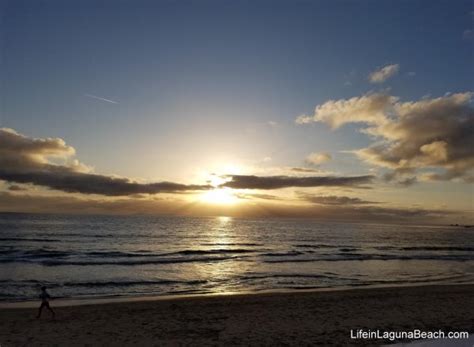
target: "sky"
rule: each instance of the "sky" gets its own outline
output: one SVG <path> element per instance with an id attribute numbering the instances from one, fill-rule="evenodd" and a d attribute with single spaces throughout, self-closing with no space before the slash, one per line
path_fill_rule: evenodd
<path id="1" fill-rule="evenodd" d="M 41 1 L 0 1 L 0 211 L 91 213 L 147 213 L 209 215 L 308 217 L 351 220 L 472 223 L 474 200 L 473 78 L 474 8 L 473 1 L 206 1 Z"/>

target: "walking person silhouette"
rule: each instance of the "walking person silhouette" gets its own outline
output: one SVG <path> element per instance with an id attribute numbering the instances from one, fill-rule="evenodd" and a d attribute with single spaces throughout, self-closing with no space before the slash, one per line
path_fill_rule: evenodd
<path id="1" fill-rule="evenodd" d="M 48 292 L 47 293 L 47 289 L 44 285 L 42 288 L 41 286 L 41 292 L 39 296 L 39 297 L 41 300 L 41 304 L 39 308 L 38 314 L 36 318 L 39 319 L 41 316 L 42 311 L 45 306 L 50 312 L 51 312 L 53 320 L 55 317 L 55 313 L 49 304 L 49 299 L 51 298 Z"/>

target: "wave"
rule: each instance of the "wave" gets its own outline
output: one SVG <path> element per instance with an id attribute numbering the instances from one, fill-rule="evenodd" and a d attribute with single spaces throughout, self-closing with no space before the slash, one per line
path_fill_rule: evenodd
<path id="1" fill-rule="evenodd" d="M 66 257 L 72 254 L 65 251 L 47 250 L 45 249 L 31 250 L 32 251 L 26 250 L 8 249 L 0 251 L 0 256 L 11 256 L 11 259 L 7 258 L 5 259 L 1 259 L 0 261 L 13 260 L 25 259 L 30 258 L 37 258 L 46 257 L 50 258 L 61 257 Z"/>
<path id="2" fill-rule="evenodd" d="M 227 259 L 226 255 L 231 256 L 238 254 L 243 254 L 256 252 L 255 250 L 247 249 L 226 249 L 194 250 L 192 249 L 166 253 L 154 253 L 150 251 L 131 252 L 109 251 L 69 252 L 43 249 L 29 250 L 8 249 L 0 251 L 0 263 L 25 262 L 37 262 L 45 265 L 58 264 L 62 262 L 59 260 L 51 260 L 51 258 L 57 259 L 63 258 L 65 263 L 73 265 L 80 265 L 88 263 L 94 264 L 101 264 L 105 265 L 112 264 L 127 264 L 131 262 L 129 260 L 120 262 L 118 259 L 142 259 L 135 264 L 161 263 L 193 261 L 215 259 L 203 256 L 223 255 L 219 259 Z M 180 258 L 169 259 L 170 256 L 180 256 Z M 191 258 L 194 256 L 202 256 L 199 258 Z M 109 259 L 117 259 L 117 261 L 107 260 Z M 85 259 L 83 261 L 77 259 Z M 147 259 L 155 259 L 153 260 L 145 260 Z"/>
<path id="3" fill-rule="evenodd" d="M 289 263 L 310 262 L 333 261 L 357 261 L 380 260 L 384 261 L 395 260 L 432 260 L 455 261 L 463 262 L 474 260 L 474 255 L 412 255 L 408 256 L 398 255 L 374 254 L 361 254 L 341 253 L 334 256 L 330 256 L 314 258 L 277 259 L 266 259 L 262 261 L 265 263 Z"/>
<path id="4" fill-rule="evenodd" d="M 18 253 L 19 256 L 23 255 L 26 256 L 40 256 L 79 255 L 105 257 L 132 257 L 153 256 L 176 255 L 193 255 L 210 254 L 233 253 L 249 253 L 256 252 L 259 250 L 236 248 L 210 249 L 186 249 L 173 252 L 159 253 L 154 253 L 149 250 L 142 250 L 134 252 L 110 251 L 88 251 L 80 252 L 51 250 L 43 248 L 31 250 L 24 250 L 12 248 L 10 249 L 0 251 L 0 255 Z"/>
<path id="5" fill-rule="evenodd" d="M 352 246 L 341 245 L 339 246 L 327 244 L 294 244 L 293 247 L 304 248 L 316 248 L 314 249 L 323 248 L 337 248 L 346 247 L 350 247 Z"/>
<path id="6" fill-rule="evenodd" d="M 240 277 L 238 278 L 244 280 L 267 279 L 289 278 L 318 279 L 326 278 L 335 279 L 341 279 L 341 277 L 335 274 L 334 275 L 328 274 L 263 274 L 261 275 L 249 275 Z"/>
<path id="7" fill-rule="evenodd" d="M 296 256 L 305 254 L 305 252 L 295 251 L 289 251 L 285 252 L 269 253 L 263 253 L 262 256 L 274 257 L 287 256 Z"/>
<path id="8" fill-rule="evenodd" d="M 59 232 L 45 232 L 41 233 L 37 232 L 36 231 L 35 236 L 44 238 L 53 237 L 57 238 L 60 237 L 62 238 L 61 241 L 64 241 L 63 237 L 64 238 L 72 237 L 75 238 L 103 238 L 112 237 L 117 238 L 130 237 L 130 235 L 110 234 L 95 234 L 79 233 L 75 232 L 71 233 Z"/>
<path id="9" fill-rule="evenodd" d="M 217 254 L 238 253 L 253 253 L 257 251 L 258 250 L 242 249 L 215 249 L 211 250 L 186 250 L 168 253 L 162 254 L 163 255 L 206 255 Z"/>
<path id="10" fill-rule="evenodd" d="M 237 259 L 244 258 L 243 256 L 220 256 L 218 257 L 185 258 L 159 259 L 142 260 L 120 261 L 100 261 L 102 260 L 94 261 L 61 261 L 47 260 L 38 262 L 42 265 L 47 266 L 61 266 L 65 265 L 86 266 L 109 265 L 132 266 L 138 265 L 161 264 L 177 264 L 181 263 L 204 262 L 214 262 L 228 260 L 233 260 Z"/>
<path id="11" fill-rule="evenodd" d="M 109 281 L 87 282 L 66 282 L 61 284 L 62 286 L 71 287 L 108 287 L 112 286 L 116 287 L 135 286 L 163 285 L 183 284 L 192 285 L 204 284 L 209 281 L 203 280 L 192 280 L 188 281 L 170 280 L 164 280 L 136 281 Z"/>
<path id="12" fill-rule="evenodd" d="M 264 244 L 260 243 L 219 243 L 207 242 L 203 242 L 205 243 L 200 243 L 200 245 L 205 246 L 264 246 Z"/>
<path id="13" fill-rule="evenodd" d="M 401 247 L 398 249 L 411 251 L 414 250 L 419 250 L 424 251 L 422 250 L 433 251 L 467 251 L 474 251 L 474 247 L 450 246 L 412 246 L 410 247 Z"/>
<path id="14" fill-rule="evenodd" d="M 358 249 L 356 248 L 340 248 L 339 250 L 342 252 L 352 252 Z"/>
<path id="15" fill-rule="evenodd" d="M 62 240 L 56 239 L 52 239 L 34 238 L 30 238 L 12 237 L 3 237 L 5 238 L 0 238 L 0 242 L 6 241 L 25 242 L 63 242 Z"/>
<path id="16" fill-rule="evenodd" d="M 411 254 L 403 252 L 398 254 L 382 253 L 364 253 L 354 252 L 358 248 L 340 248 L 334 253 L 328 252 L 322 253 L 311 250 L 293 250 L 277 252 L 269 252 L 265 249 L 232 248 L 204 249 L 187 249 L 164 253 L 157 253 L 150 251 L 125 252 L 117 251 L 87 251 L 77 252 L 53 250 L 42 248 L 34 250 L 20 250 L 14 249 L 0 250 L 0 263 L 12 263 L 19 262 L 35 263 L 47 266 L 74 265 L 80 266 L 89 265 L 133 265 L 164 264 L 194 262 L 212 262 L 228 260 L 234 260 L 251 257 L 255 259 L 261 258 L 264 263 L 278 263 L 332 261 L 402 260 L 430 260 L 463 261 L 474 260 L 474 253 L 464 254 L 429 253 Z M 467 252 L 473 247 L 402 247 L 417 250 L 429 248 L 439 250 L 439 249 L 455 251 Z"/>
<path id="17" fill-rule="evenodd" d="M 378 246 L 371 248 L 378 250 L 388 250 L 411 251 L 459 251 L 463 252 L 474 251 L 474 247 L 470 246 L 407 246 L 403 247 L 389 246 Z M 359 249 L 353 246 L 345 245 L 340 245 L 340 246 L 325 244 L 294 244 L 293 247 L 302 248 L 311 248 L 315 249 L 326 248 L 337 248 L 344 252 L 348 252 L 353 251 Z"/>
<path id="18" fill-rule="evenodd" d="M 94 287 L 117 286 L 132 286 L 155 285 L 162 285 L 185 284 L 192 285 L 205 284 L 209 282 L 206 280 L 191 280 L 187 281 L 183 280 L 171 280 L 167 279 L 149 280 L 103 281 L 78 282 L 70 281 L 71 282 L 58 283 L 34 280 L 24 280 L 20 281 L 8 280 L 1 280 L 0 285 L 5 284 L 12 286 L 18 286 L 39 285 L 37 284 L 46 285 L 49 287 L 59 287 L 63 286 L 68 287 Z"/>

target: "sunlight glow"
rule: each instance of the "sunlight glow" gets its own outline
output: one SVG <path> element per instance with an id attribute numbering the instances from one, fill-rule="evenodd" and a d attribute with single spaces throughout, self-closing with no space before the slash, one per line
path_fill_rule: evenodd
<path id="1" fill-rule="evenodd" d="M 200 197 L 200 200 L 207 203 L 216 204 L 223 205 L 221 204 L 227 205 L 234 204 L 238 202 L 238 197 L 233 194 L 232 189 L 226 188 L 218 188 L 204 192 Z"/>
<path id="2" fill-rule="evenodd" d="M 225 178 L 218 175 L 212 174 L 208 180 L 211 185 L 216 188 L 221 185 L 228 181 L 229 180 Z"/>
<path id="3" fill-rule="evenodd" d="M 218 217 L 217 217 L 221 225 L 224 225 L 230 222 L 231 220 L 232 222 L 232 217 L 228 216 L 220 216 Z"/>
<path id="4" fill-rule="evenodd" d="M 230 180 L 229 174 L 233 174 L 242 170 L 239 167 L 234 165 L 221 165 L 221 169 L 211 173 L 204 173 L 206 181 L 209 184 L 213 187 L 213 189 L 206 191 L 199 195 L 199 200 L 205 203 L 217 205 L 232 205 L 238 203 L 240 199 L 236 193 L 236 191 L 230 188 L 224 187 L 222 185 Z"/>

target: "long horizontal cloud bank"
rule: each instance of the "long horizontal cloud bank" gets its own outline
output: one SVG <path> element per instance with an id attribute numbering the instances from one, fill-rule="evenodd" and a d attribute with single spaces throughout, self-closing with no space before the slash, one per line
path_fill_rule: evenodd
<path id="1" fill-rule="evenodd" d="M 414 218 L 419 222 L 434 223 L 458 221 L 463 215 L 456 212 L 442 210 L 417 209 L 385 208 L 374 206 L 351 204 L 346 205 L 322 204 L 306 206 L 290 206 L 271 202 L 254 205 L 254 204 L 245 205 L 240 209 L 234 209 L 224 206 L 215 206 L 210 211 L 208 207 L 201 209 L 199 205 L 191 205 L 178 201 L 165 199 L 161 200 L 138 199 L 130 197 L 116 198 L 88 198 L 84 199 L 69 195 L 55 196 L 41 196 L 25 194 L 18 195 L 7 192 L 0 192 L 0 210 L 5 212 L 9 211 L 16 212 L 49 212 L 101 214 L 138 214 L 194 215 L 198 216 L 203 214 L 226 215 L 241 217 L 296 217 L 319 218 L 331 220 L 344 220 L 348 221 L 357 220 L 378 221 L 385 222 L 390 221 L 399 222 L 413 222 Z M 472 214 L 468 214 L 464 222 L 469 225 L 472 220 Z"/>
<path id="2" fill-rule="evenodd" d="M 258 189 L 265 190 L 286 188 L 293 187 L 333 187 L 338 186 L 343 187 L 352 186 L 354 187 L 363 184 L 371 183 L 375 176 L 368 175 L 347 177 L 327 176 L 297 177 L 289 176 L 265 176 L 243 175 L 230 175 L 231 180 L 221 185 L 224 187 L 239 189 Z"/>
<path id="3" fill-rule="evenodd" d="M 11 182 L 33 184 L 73 193 L 94 194 L 113 196 L 121 196 L 137 194 L 150 194 L 202 190 L 210 189 L 210 185 L 188 185 L 170 182 L 148 183 L 137 183 L 128 179 L 90 173 L 88 168 L 75 160 L 68 161 L 75 153 L 74 148 L 70 147 L 61 139 L 56 138 L 36 139 L 24 136 L 11 129 L 0 128 L 0 179 Z M 52 164 L 49 160 L 59 160 L 64 164 Z"/>
<path id="4" fill-rule="evenodd" d="M 302 124 L 316 122 L 324 122 L 334 129 L 349 123 L 362 123 L 367 125 L 362 131 L 377 140 L 372 146 L 355 151 L 360 158 L 371 164 L 391 169 L 386 179 L 398 179 L 402 176 L 415 175 L 418 170 L 432 170 L 423 174 L 421 178 L 427 180 L 445 180 L 460 179 L 466 182 L 474 182 L 474 109 L 472 105 L 472 92 L 465 92 L 431 99 L 427 98 L 412 102 L 400 102 L 397 97 L 381 94 L 369 94 L 348 99 L 332 100 L 316 107 L 314 115 L 299 117 L 296 122 Z"/>
<path id="5" fill-rule="evenodd" d="M 321 205 L 340 206 L 352 206 L 359 205 L 378 204 L 378 202 L 362 200 L 362 199 L 356 197 L 338 196 L 320 196 L 312 194 L 301 192 L 297 192 L 297 196 L 301 199 L 310 202 Z"/>
<path id="6" fill-rule="evenodd" d="M 74 159 L 75 150 L 61 139 L 57 138 L 36 139 L 27 137 L 11 129 L 0 128 L 0 179 L 13 183 L 32 184 L 71 193 L 94 194 L 109 196 L 122 196 L 142 194 L 172 193 L 215 189 L 210 185 L 189 185 L 171 182 L 145 183 L 135 182 L 127 178 L 103 175 L 92 173 L 88 167 Z M 338 177 L 330 176 L 301 177 L 295 176 L 258 176 L 232 175 L 227 177 L 231 179 L 221 186 L 238 189 L 277 189 L 291 187 L 351 186 L 356 186 L 372 182 L 373 176 Z"/>

